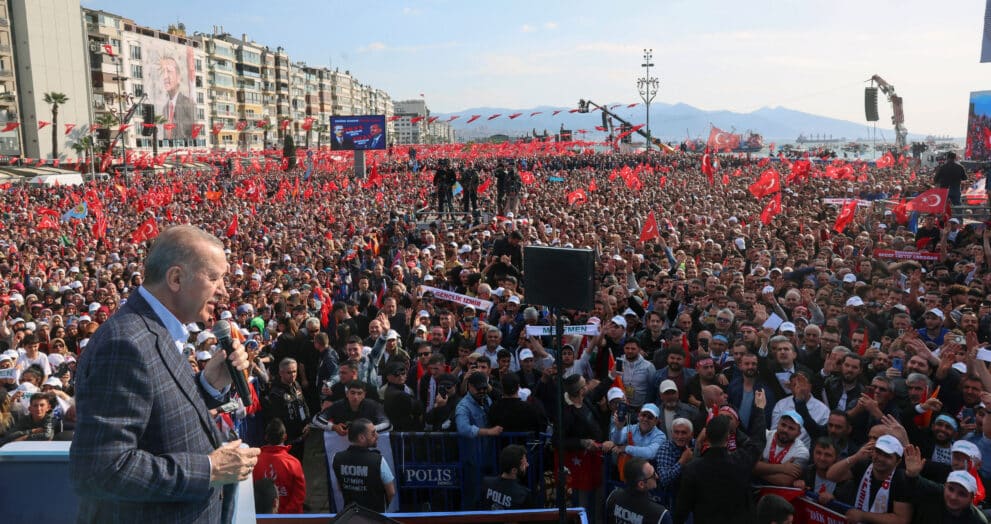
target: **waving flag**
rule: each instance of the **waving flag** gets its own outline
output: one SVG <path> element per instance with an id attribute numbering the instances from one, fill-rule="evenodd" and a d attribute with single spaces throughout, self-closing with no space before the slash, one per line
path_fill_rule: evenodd
<path id="1" fill-rule="evenodd" d="M 71 208 L 64 213 L 61 218 L 61 221 L 66 222 L 72 219 L 81 219 L 85 218 L 88 214 L 88 209 L 87 202 L 84 200 L 77 205 Z"/>
<path id="2" fill-rule="evenodd" d="M 157 223 L 153 217 L 150 217 L 137 227 L 137 229 L 131 233 L 133 243 L 139 243 L 146 240 L 151 240 L 157 237 L 159 233 Z"/>
<path id="3" fill-rule="evenodd" d="M 466 122 L 466 124 L 469 124 L 481 118 L 481 115 L 472 115 Z"/>
<path id="4" fill-rule="evenodd" d="M 15 129 L 19 126 L 19 122 L 7 122 L 4 126 L 0 132 L 7 132 L 11 131 Z"/>
<path id="5" fill-rule="evenodd" d="M 228 238 L 232 238 L 237 235 L 238 229 L 238 215 L 234 214 L 233 218 L 227 227 L 225 233 Z"/>
<path id="6" fill-rule="evenodd" d="M 76 126 L 76 124 L 72 123 L 66 123 L 65 125 L 64 123 L 65 129 L 65 135 L 68 135 Z"/>
<path id="7" fill-rule="evenodd" d="M 752 184 L 748 188 L 755 198 L 760 199 L 766 196 L 780 191 L 780 174 L 773 168 L 764 171 L 758 179 Z"/>
<path id="8" fill-rule="evenodd" d="M 768 202 L 761 213 L 760 218 L 761 222 L 766 225 L 770 223 L 776 215 L 780 213 L 782 209 L 781 204 L 781 193 L 777 192 Z"/>
<path id="9" fill-rule="evenodd" d="M 576 205 L 581 204 L 587 202 L 587 196 L 585 192 L 581 189 L 577 189 L 570 192 L 566 195 L 567 201 L 569 205 Z"/>
<path id="10" fill-rule="evenodd" d="M 514 113 L 510 115 L 507 117 L 512 120 L 522 115 L 522 113 Z"/>
<path id="11" fill-rule="evenodd" d="M 115 57 L 114 49 L 112 45 L 108 43 L 107 44 L 103 44 L 103 48 L 105 53 L 111 57 Z"/>
<path id="12" fill-rule="evenodd" d="M 731 133 L 728 133 L 712 125 L 707 144 L 709 148 L 715 151 L 731 151 L 739 146 L 740 137 Z"/>
<path id="13" fill-rule="evenodd" d="M 852 222 L 855 216 L 857 205 L 857 199 L 850 200 L 842 207 L 834 225 L 833 230 L 840 234 Z"/>
<path id="14" fill-rule="evenodd" d="M 493 114 L 486 119 L 490 121 L 502 115 L 498 113 L 497 114 Z"/>
<path id="15" fill-rule="evenodd" d="M 891 167 L 895 164 L 895 160 L 891 152 L 889 151 L 876 161 L 876 166 L 879 168 L 887 168 Z"/>
<path id="16" fill-rule="evenodd" d="M 920 213 L 940 214 L 946 211 L 948 204 L 948 188 L 934 188 L 920 194 L 910 201 L 905 208 L 909 211 L 916 211 Z"/>
<path id="17" fill-rule="evenodd" d="M 645 242 L 649 240 L 655 239 L 660 236 L 655 216 L 653 211 L 650 211 L 641 231 L 639 238 L 639 242 Z"/>

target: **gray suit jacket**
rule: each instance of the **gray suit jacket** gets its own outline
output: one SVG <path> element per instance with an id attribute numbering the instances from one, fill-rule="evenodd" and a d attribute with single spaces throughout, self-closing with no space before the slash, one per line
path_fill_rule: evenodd
<path id="1" fill-rule="evenodd" d="M 176 102 L 173 117 L 176 126 L 172 135 L 174 139 L 191 139 L 192 127 L 196 120 L 196 105 L 192 99 L 180 92 L 176 98 Z M 161 116 L 168 119 L 168 101 L 162 109 Z M 166 134 L 162 134 L 159 138 L 165 138 Z"/>
<path id="2" fill-rule="evenodd" d="M 223 442 L 217 427 L 208 414 L 208 408 L 219 404 L 203 391 L 187 360 L 179 352 L 165 327 L 139 293 L 135 292 L 121 309 L 96 331 L 78 363 L 76 389 L 78 419 L 70 454 L 70 478 L 80 499 L 78 521 L 99 523 L 220 522 L 223 504 L 232 504 L 235 485 L 226 486 L 223 491 L 231 495 L 222 497 L 221 490 L 210 487 L 210 464 L 208 455 Z"/>

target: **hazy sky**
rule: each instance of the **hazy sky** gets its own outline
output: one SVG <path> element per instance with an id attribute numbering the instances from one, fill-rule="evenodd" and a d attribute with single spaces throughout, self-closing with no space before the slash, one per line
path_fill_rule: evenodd
<path id="1" fill-rule="evenodd" d="M 903 100 L 908 131 L 963 136 L 970 91 L 991 90 L 991 64 L 979 63 L 985 4 L 983 0 L 838 0 L 718 1 L 714 0 L 612 1 L 438 1 L 196 0 L 145 1 L 123 0 L 83 0 L 83 5 L 128 17 L 142 25 L 161 28 L 181 20 L 189 31 L 211 32 L 213 25 L 271 47 L 284 46 L 292 59 L 349 70 L 361 82 L 385 89 L 395 99 L 414 98 L 423 93 L 432 112 L 456 112 L 473 107 L 529 108 L 540 105 L 573 106 L 583 96 L 603 103 L 640 101 L 636 85 L 644 48 L 652 48 L 661 90 L 654 101 L 744 112 L 767 106 L 779 106 L 863 123 L 863 87 L 875 72 L 895 86 Z M 881 99 L 881 124 L 887 124 L 892 110 Z"/>

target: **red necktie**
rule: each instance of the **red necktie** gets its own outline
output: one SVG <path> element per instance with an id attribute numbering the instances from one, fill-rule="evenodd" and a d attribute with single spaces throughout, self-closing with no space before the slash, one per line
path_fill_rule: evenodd
<path id="1" fill-rule="evenodd" d="M 168 108 L 168 124 L 171 124 L 166 130 L 166 138 L 171 140 L 173 135 L 174 123 L 174 102 L 170 100 Z"/>

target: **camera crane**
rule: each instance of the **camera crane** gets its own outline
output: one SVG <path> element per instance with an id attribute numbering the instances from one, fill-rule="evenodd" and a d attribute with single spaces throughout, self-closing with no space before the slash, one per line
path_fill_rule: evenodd
<path id="1" fill-rule="evenodd" d="M 599 110 L 605 115 L 618 121 L 629 130 L 635 127 L 629 122 L 615 114 L 606 107 L 597 104 L 590 100 L 580 99 L 578 103 L 578 113 L 589 113 L 592 107 Z M 674 149 L 669 146 L 658 139 L 649 137 L 646 131 L 641 127 L 634 132 L 642 136 L 645 140 L 649 140 L 652 145 L 656 146 L 664 152 L 674 152 Z"/>

